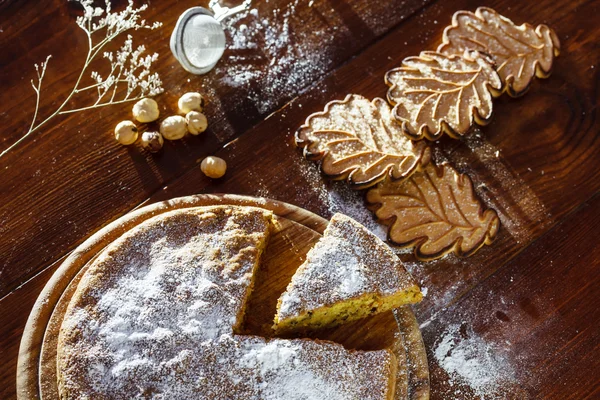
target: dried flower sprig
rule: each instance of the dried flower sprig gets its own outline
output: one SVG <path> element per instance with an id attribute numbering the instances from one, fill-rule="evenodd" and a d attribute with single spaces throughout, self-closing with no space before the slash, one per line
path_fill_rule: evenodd
<path id="1" fill-rule="evenodd" d="M 140 18 L 140 14 L 148 8 L 146 4 L 135 9 L 133 0 L 129 0 L 126 8 L 119 12 L 112 12 L 110 0 L 105 0 L 105 8 L 93 7 L 93 0 L 69 0 L 78 2 L 83 8 L 83 15 L 76 18 L 76 23 L 85 33 L 88 39 L 88 52 L 80 74 L 71 92 L 56 110 L 45 119 L 36 124 L 40 102 L 42 82 L 51 56 L 47 57 L 45 61 L 35 65 L 38 81 L 30 80 L 36 95 L 36 105 L 32 121 L 28 131 L 17 141 L 0 153 L 0 158 L 57 115 L 67 114 L 117 104 L 138 100 L 143 97 L 152 96 L 163 92 L 162 83 L 158 74 L 151 72 L 151 66 L 158 59 L 158 54 L 144 55 L 145 46 L 141 45 L 134 49 L 132 38 L 129 34 L 122 47 L 115 52 L 103 51 L 104 47 L 119 35 L 129 30 L 148 29 L 153 30 L 163 25 L 159 22 L 149 23 Z M 91 63 L 100 55 L 110 63 L 111 69 L 107 76 L 103 77 L 96 71 L 90 72 L 90 77 L 95 83 L 81 88 L 81 83 Z M 91 104 L 73 108 L 65 108 L 74 96 L 94 89 L 99 97 Z M 125 84 L 127 89 L 122 96 L 118 89 Z M 104 35 L 99 35 L 102 30 Z M 99 42 L 97 36 L 101 36 Z"/>

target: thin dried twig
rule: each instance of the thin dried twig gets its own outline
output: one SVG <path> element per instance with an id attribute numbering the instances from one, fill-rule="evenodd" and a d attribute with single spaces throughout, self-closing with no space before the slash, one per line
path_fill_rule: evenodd
<path id="1" fill-rule="evenodd" d="M 36 94 L 36 106 L 29 130 L 19 139 L 0 154 L 2 157 L 33 133 L 57 115 L 68 114 L 138 100 L 144 97 L 156 95 L 163 92 L 162 83 L 158 74 L 151 72 L 151 66 L 158 59 L 158 54 L 144 55 L 145 46 L 141 45 L 134 49 L 131 35 L 128 35 L 122 47 L 115 52 L 103 52 L 104 47 L 118 36 L 128 30 L 147 29 L 153 30 L 163 25 L 157 21 L 151 24 L 140 18 L 140 14 L 147 9 L 148 5 L 143 5 L 135 9 L 133 0 L 129 0 L 127 7 L 119 12 L 112 12 L 110 0 L 105 0 L 105 8 L 93 7 L 93 0 L 72 0 L 79 3 L 83 8 L 84 13 L 76 19 L 76 23 L 86 34 L 88 41 L 88 52 L 81 71 L 72 90 L 58 108 L 42 121 L 36 124 L 39 110 L 42 83 L 51 54 L 44 62 L 35 65 L 37 76 L 37 82 L 31 81 L 32 87 Z M 110 72 L 105 79 L 96 71 L 91 71 L 90 76 L 96 83 L 82 87 L 81 83 L 91 63 L 97 60 L 97 56 L 102 53 L 104 59 L 108 60 L 111 66 Z M 95 88 L 98 96 L 97 100 L 91 104 L 67 108 L 67 106 L 75 95 Z M 118 88 L 126 84 L 127 89 L 123 98 L 118 98 Z M 94 41 L 102 30 L 105 36 L 95 43 Z"/>

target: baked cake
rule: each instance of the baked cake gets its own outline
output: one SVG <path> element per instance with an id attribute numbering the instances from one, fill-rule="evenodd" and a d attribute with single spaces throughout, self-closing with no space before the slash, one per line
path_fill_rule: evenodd
<path id="1" fill-rule="evenodd" d="M 335 343 L 302 339 L 289 340 L 237 335 L 260 257 L 268 239 L 271 216 L 267 211 L 253 207 L 215 206 L 172 211 L 147 220 L 108 246 L 84 274 L 68 306 L 58 339 L 57 364 L 60 399 L 287 399 L 392 399 L 394 390 L 396 359 L 390 351 L 350 351 Z"/>
<path id="2" fill-rule="evenodd" d="M 399 307 L 405 304 L 418 302 L 423 298 L 420 289 L 411 276 L 405 269 L 400 260 L 385 243 L 363 226 L 351 218 L 342 214 L 334 214 L 323 236 L 309 252 L 306 261 L 298 268 L 286 290 L 279 299 L 274 327 L 276 331 L 283 332 L 308 328 L 329 327 Z"/>

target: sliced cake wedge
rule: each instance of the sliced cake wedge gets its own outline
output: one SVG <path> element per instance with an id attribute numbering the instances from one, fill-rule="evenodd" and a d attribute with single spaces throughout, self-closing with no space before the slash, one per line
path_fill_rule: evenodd
<path id="1" fill-rule="evenodd" d="M 279 333 L 333 326 L 396 308 L 405 304 L 418 303 L 423 297 L 419 287 L 389 246 L 363 226 L 351 218 L 342 214 L 334 214 L 323 236 L 309 252 L 305 262 L 298 268 L 286 290 L 279 299 L 273 329 Z"/>

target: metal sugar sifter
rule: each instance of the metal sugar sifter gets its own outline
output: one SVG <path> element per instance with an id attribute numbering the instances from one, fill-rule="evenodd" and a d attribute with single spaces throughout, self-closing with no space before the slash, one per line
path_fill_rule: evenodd
<path id="1" fill-rule="evenodd" d="M 185 70 L 198 75 L 207 73 L 215 66 L 224 53 L 226 40 L 224 29 L 221 23 L 224 19 L 249 8 L 252 0 L 246 0 L 238 6 L 230 8 L 221 6 L 217 0 L 210 0 L 209 5 L 210 10 L 199 6 L 188 9 L 180 16 L 170 38 L 170 47 L 173 54 Z"/>

